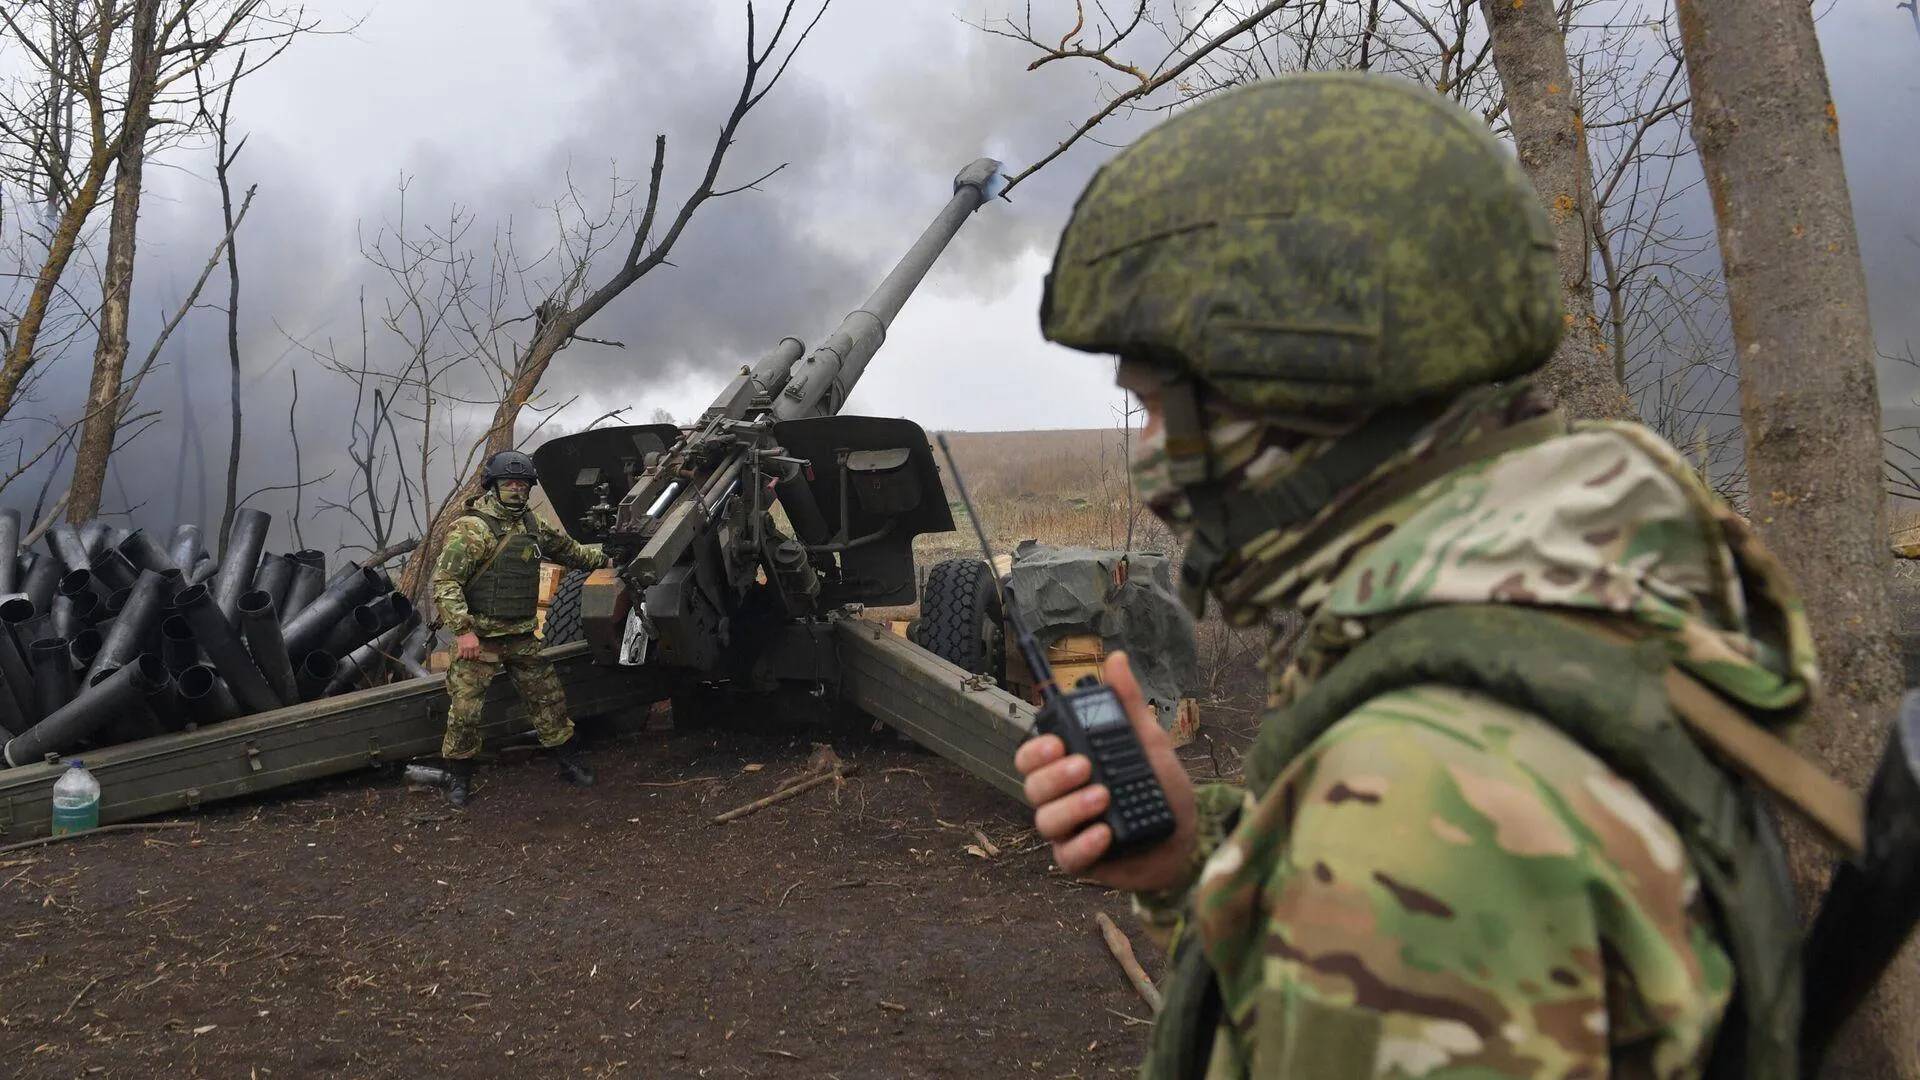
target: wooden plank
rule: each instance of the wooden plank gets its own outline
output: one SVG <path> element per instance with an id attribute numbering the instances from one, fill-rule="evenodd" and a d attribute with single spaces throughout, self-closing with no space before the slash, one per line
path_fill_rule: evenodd
<path id="1" fill-rule="evenodd" d="M 246 796 L 287 784 L 371 767 L 439 751 L 447 705 L 443 675 L 433 675 L 257 714 L 193 732 L 180 732 L 79 755 L 102 785 L 102 825 L 191 809 L 218 800 Z M 577 642 L 547 650 L 566 689 L 569 714 L 579 720 L 658 700 L 655 678 L 633 669 L 591 666 L 584 643 Z M 58 764 L 39 764 L 0 771 L 0 837 L 9 841 L 45 835 L 50 827 L 52 786 L 65 767 Z M 524 708 L 507 679 L 498 679 L 490 688 L 482 718 L 485 738 L 492 745 L 529 731 Z"/>
<path id="2" fill-rule="evenodd" d="M 842 697 L 1012 798 L 1023 801 L 1021 781 L 1011 762 L 1016 749 L 1032 733 L 1037 710 L 1032 705 L 890 632 L 883 623 L 850 618 L 836 625 L 842 675 Z"/>

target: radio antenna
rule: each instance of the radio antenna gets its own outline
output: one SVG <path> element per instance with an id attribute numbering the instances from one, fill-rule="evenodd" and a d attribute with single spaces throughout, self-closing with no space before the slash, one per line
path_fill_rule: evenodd
<path id="1" fill-rule="evenodd" d="M 997 591 L 1001 596 L 1005 612 L 1014 632 L 1019 651 L 1029 670 L 1035 678 L 1044 704 L 1051 702 L 1060 695 L 1050 665 L 1036 639 L 1020 616 L 1011 585 L 1002 587 L 992 548 L 952 455 L 945 433 L 940 431 L 936 436 L 961 501 L 980 543 Z"/>

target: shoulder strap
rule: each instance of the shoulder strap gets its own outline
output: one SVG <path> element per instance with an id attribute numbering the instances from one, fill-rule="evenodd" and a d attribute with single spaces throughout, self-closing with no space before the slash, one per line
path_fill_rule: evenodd
<path id="1" fill-rule="evenodd" d="M 1676 666 L 1667 666 L 1664 679 L 1669 700 L 1676 715 L 1700 738 L 1735 768 L 1797 814 L 1842 855 L 1857 858 L 1865 854 L 1865 809 L 1862 797 L 1723 700 L 1717 693 Z M 1603 636 L 1627 645 L 1645 636 L 1619 620 L 1558 611 L 1560 616 Z"/>
<path id="2" fill-rule="evenodd" d="M 492 537 L 494 544 L 491 554 L 473 574 L 473 578 L 477 579 L 494 565 L 500 555 L 507 545 L 502 542 L 508 527 L 483 514 L 471 513 L 462 517 L 479 521 Z"/>

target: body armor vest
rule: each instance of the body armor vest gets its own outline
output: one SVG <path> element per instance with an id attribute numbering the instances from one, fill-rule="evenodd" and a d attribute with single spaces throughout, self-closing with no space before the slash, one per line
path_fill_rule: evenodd
<path id="1" fill-rule="evenodd" d="M 1382 694 L 1423 684 L 1440 684 L 1476 691 L 1531 713 L 1574 740 L 1639 789 L 1679 833 L 1715 912 L 1722 940 L 1736 971 L 1735 987 L 1705 1075 L 1708 1080 L 1796 1080 L 1802 998 L 1799 927 L 1780 839 L 1755 787 L 1717 764 L 1686 731 L 1670 703 L 1664 679 L 1672 659 L 1658 640 L 1622 643 L 1548 611 L 1503 605 L 1461 605 L 1434 608 L 1383 621 L 1262 727 L 1245 763 L 1246 784 L 1257 799 L 1295 758 L 1349 713 Z M 1202 1077 L 1223 1012 L 1221 998 L 1197 928 L 1188 922 L 1173 945 L 1164 1003 L 1143 1076 Z"/>
<path id="2" fill-rule="evenodd" d="M 533 618 L 537 608 L 540 566 L 542 554 L 538 543 L 522 523 L 507 524 L 485 515 L 471 515 L 485 524 L 496 542 L 494 553 L 465 587 L 469 610 L 472 614 L 502 621 Z"/>

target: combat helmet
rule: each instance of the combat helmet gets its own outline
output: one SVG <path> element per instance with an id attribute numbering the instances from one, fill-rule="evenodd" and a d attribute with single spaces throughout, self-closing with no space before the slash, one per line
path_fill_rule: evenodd
<path id="1" fill-rule="evenodd" d="M 491 455 L 485 463 L 482 479 L 483 488 L 492 488 L 501 480 L 522 480 L 532 485 L 538 483 L 537 471 L 531 458 L 524 453 L 514 450 L 503 450 Z"/>
<path id="2" fill-rule="evenodd" d="M 1100 169 L 1078 199 L 1048 274 L 1041 306 L 1042 334 L 1052 342 L 1150 365 L 1165 378 L 1192 379 L 1240 410 L 1313 422 L 1348 422 L 1408 402 L 1440 398 L 1535 370 L 1552 354 L 1564 327 L 1552 223 L 1515 158 L 1475 115 L 1431 90 L 1390 75 L 1345 72 L 1296 74 L 1248 84 L 1191 108 L 1151 129 Z"/>

